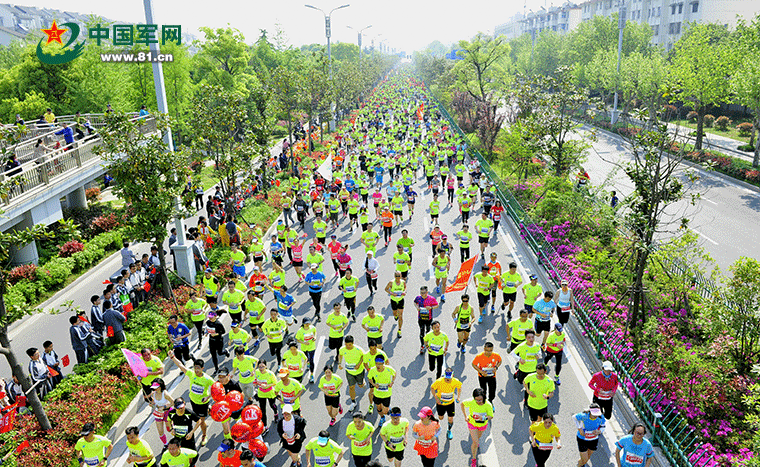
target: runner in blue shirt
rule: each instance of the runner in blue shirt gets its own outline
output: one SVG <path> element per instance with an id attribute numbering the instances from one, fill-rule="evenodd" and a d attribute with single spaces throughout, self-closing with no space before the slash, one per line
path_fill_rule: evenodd
<path id="1" fill-rule="evenodd" d="M 188 338 L 190 334 L 189 328 L 184 324 L 178 321 L 178 315 L 170 315 L 168 322 L 168 327 L 167 331 L 170 339 L 173 344 L 175 356 L 182 362 L 191 360 L 191 357 L 189 349 L 189 342 Z"/>
<path id="2" fill-rule="evenodd" d="M 293 317 L 293 304 L 295 303 L 295 299 L 291 294 L 287 293 L 287 288 L 284 284 L 280 289 L 274 291 L 274 297 L 277 303 L 279 314 L 288 325 L 292 325 L 295 321 Z"/>
<path id="3" fill-rule="evenodd" d="M 321 300 L 324 284 L 326 277 L 323 273 L 318 270 L 319 265 L 316 263 L 311 264 L 311 271 L 305 276 L 305 280 L 309 288 L 309 293 L 315 308 L 315 320 L 321 320 L 320 316 L 321 308 Z"/>
<path id="4" fill-rule="evenodd" d="M 283 245 L 278 240 L 277 235 L 272 235 L 271 239 L 270 248 L 271 255 L 274 262 L 280 266 L 282 266 L 282 262 L 284 249 Z"/>
<path id="5" fill-rule="evenodd" d="M 648 431 L 643 423 L 638 422 L 633 425 L 628 435 L 623 437 L 616 442 L 616 450 L 615 455 L 618 467 L 650 467 L 654 454 L 652 444 L 644 437 Z M 621 451 L 623 451 L 623 455 L 621 459 Z"/>
<path id="6" fill-rule="evenodd" d="M 589 462 L 590 457 L 597 449 L 599 438 L 604 431 L 606 426 L 606 420 L 602 413 L 600 406 L 596 403 L 592 403 L 587 410 L 573 416 L 577 429 L 577 434 L 576 439 L 580 455 L 579 467 L 585 466 Z"/>

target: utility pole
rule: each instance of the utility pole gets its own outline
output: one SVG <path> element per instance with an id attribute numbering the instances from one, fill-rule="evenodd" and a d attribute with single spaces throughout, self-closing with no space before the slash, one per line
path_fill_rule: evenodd
<path id="1" fill-rule="evenodd" d="M 623 34 L 626 22 L 626 12 L 624 2 L 624 0 L 619 0 L 619 33 L 618 44 L 617 67 L 617 71 L 615 83 L 615 89 L 613 109 L 611 113 L 611 122 L 613 125 L 617 122 L 619 117 L 618 104 L 619 83 L 620 75 L 620 69 L 622 52 Z"/>

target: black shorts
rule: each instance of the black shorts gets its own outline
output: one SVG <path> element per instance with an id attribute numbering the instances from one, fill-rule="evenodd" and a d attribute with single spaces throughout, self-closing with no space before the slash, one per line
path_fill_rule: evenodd
<path id="1" fill-rule="evenodd" d="M 358 214 L 353 214 L 349 213 L 349 219 L 352 220 L 358 219 Z"/>
<path id="2" fill-rule="evenodd" d="M 388 460 L 396 459 L 400 461 L 404 460 L 404 450 L 394 451 L 385 448 L 386 455 Z"/>
<path id="3" fill-rule="evenodd" d="M 323 245 L 327 244 L 326 243 L 326 237 L 317 237 L 317 242 Z"/>
<path id="4" fill-rule="evenodd" d="M 345 338 L 341 336 L 342 337 L 329 337 L 329 349 L 332 350 L 337 350 L 341 348 L 343 344 L 343 339 Z"/>
<path id="5" fill-rule="evenodd" d="M 533 313 L 533 309 L 532 305 L 525 304 L 524 306 L 526 311 L 530 314 Z"/>
<path id="6" fill-rule="evenodd" d="M 515 292 L 507 293 L 503 292 L 503 298 L 504 302 L 516 302 L 517 294 L 517 292 Z"/>
<path id="7" fill-rule="evenodd" d="M 339 403 L 340 397 L 338 396 L 331 396 L 325 395 L 324 397 L 325 405 L 329 407 L 338 408 L 340 405 L 340 401 Z"/>
<path id="8" fill-rule="evenodd" d="M 263 262 L 264 258 L 264 256 L 262 255 L 260 256 L 254 256 L 253 259 L 255 263 L 258 262 Z"/>
<path id="9" fill-rule="evenodd" d="M 454 417 L 455 413 L 455 406 L 456 404 L 452 402 L 451 404 L 446 405 L 442 405 L 436 404 L 436 409 L 438 416 L 442 416 L 445 414 L 449 416 L 450 417 Z"/>
<path id="10" fill-rule="evenodd" d="M 401 300 L 397 301 L 391 300 L 391 310 L 393 311 L 404 308 L 404 299 L 402 298 Z"/>
<path id="11" fill-rule="evenodd" d="M 490 240 L 490 237 L 486 237 L 480 236 L 478 238 L 479 243 L 482 244 L 488 244 Z"/>
<path id="12" fill-rule="evenodd" d="M 403 215 L 403 210 L 401 209 L 394 209 L 393 212 L 394 215 L 398 215 L 399 216 Z"/>
<path id="13" fill-rule="evenodd" d="M 529 415 L 531 422 L 541 419 L 542 416 L 547 412 L 548 408 L 536 409 L 529 406 L 528 407 L 529 411 Z"/>
<path id="14" fill-rule="evenodd" d="M 390 408 L 390 402 L 391 398 L 389 397 L 383 397 L 383 398 L 375 396 L 374 401 L 375 405 L 382 405 L 383 407 Z"/>
<path id="15" fill-rule="evenodd" d="M 407 203 L 412 206 L 417 202 L 415 201 L 408 201 Z"/>
<path id="16" fill-rule="evenodd" d="M 598 438 L 593 440 L 588 440 L 582 439 L 576 436 L 579 452 L 596 451 L 598 446 Z"/>
<path id="17" fill-rule="evenodd" d="M 303 267 L 303 261 L 293 261 L 292 265 L 295 267 Z"/>
<path id="18" fill-rule="evenodd" d="M 201 418 L 208 417 L 208 408 L 209 404 L 208 402 L 204 404 L 197 404 L 191 400 L 191 405 L 193 412 Z"/>
<path id="19" fill-rule="evenodd" d="M 479 307 L 485 307 L 488 302 L 489 298 L 489 294 L 483 294 L 479 292 L 477 293 L 478 299 Z"/>
<path id="20" fill-rule="evenodd" d="M 465 328 L 457 327 L 456 330 L 457 333 L 462 332 L 469 333 L 471 332 L 471 328 L 469 327 Z"/>
<path id="21" fill-rule="evenodd" d="M 339 213 L 337 212 L 333 213 L 332 211 L 330 214 L 330 220 L 335 221 L 339 220 L 338 219 Z"/>
<path id="22" fill-rule="evenodd" d="M 534 329 L 536 334 L 539 334 L 545 331 L 550 333 L 551 324 L 551 320 L 542 321 L 535 318 L 534 323 Z"/>
<path id="23" fill-rule="evenodd" d="M 299 439 L 295 440 L 292 444 L 288 444 L 285 440 L 281 438 L 281 444 L 284 449 L 292 453 L 297 454 L 301 451 L 303 443 L 303 439 Z"/>

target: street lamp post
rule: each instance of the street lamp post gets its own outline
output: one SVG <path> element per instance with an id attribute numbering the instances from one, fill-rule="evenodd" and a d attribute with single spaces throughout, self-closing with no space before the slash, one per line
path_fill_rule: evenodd
<path id="1" fill-rule="evenodd" d="M 362 41 L 362 35 L 363 31 L 367 29 L 372 27 L 372 25 L 369 25 L 365 27 L 360 29 L 355 28 L 351 26 L 346 27 L 353 30 L 357 30 L 358 34 L 358 41 L 357 39 L 358 46 L 361 53 Z"/>
<path id="2" fill-rule="evenodd" d="M 195 285 L 196 272 L 194 259 L 192 249 L 192 245 L 185 242 L 185 232 L 183 219 L 178 216 L 175 219 L 175 226 L 177 230 L 177 244 L 170 247 L 174 252 L 174 258 L 176 269 L 179 275 L 192 285 Z M 156 61 L 152 63 L 155 91 L 158 111 L 168 115 L 168 108 L 162 66 L 161 62 Z M 146 24 L 158 24 L 154 17 L 152 0 L 143 0 L 146 19 Z M 174 151 L 174 146 L 172 136 L 171 129 L 167 127 L 164 137 L 170 151 Z M 150 44 L 151 55 L 156 58 L 160 52 L 158 42 Z M 180 206 L 180 199 L 175 200 L 177 210 Z M 158 248 L 163 248 L 159 244 Z"/>
<path id="3" fill-rule="evenodd" d="M 325 20 L 325 33 L 327 41 L 328 58 L 329 70 L 329 76 L 331 83 L 333 78 L 331 56 L 331 45 L 330 41 L 331 33 L 331 14 L 335 11 L 339 9 L 345 8 L 349 6 L 349 4 L 345 4 L 338 7 L 334 8 L 328 13 L 326 13 L 321 9 L 311 5 L 306 4 L 305 7 L 317 10 L 323 13 Z M 331 115 L 330 127 L 330 131 L 335 131 L 335 124 L 334 109 L 332 109 Z"/>
<path id="4" fill-rule="evenodd" d="M 611 113 L 611 123 L 614 125 L 617 121 L 619 117 L 618 104 L 618 100 L 620 72 L 621 58 L 622 54 L 623 34 L 626 22 L 625 14 L 626 16 L 624 1 L 620 0 L 619 19 L 619 31 L 618 46 L 617 69 L 613 109 Z"/>

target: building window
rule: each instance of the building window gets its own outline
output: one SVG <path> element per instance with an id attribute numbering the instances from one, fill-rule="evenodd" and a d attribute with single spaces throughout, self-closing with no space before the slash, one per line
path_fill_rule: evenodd
<path id="1" fill-rule="evenodd" d="M 669 26 L 669 34 L 674 35 L 676 35 L 680 34 L 681 24 L 680 22 L 676 22 L 674 23 L 670 23 Z"/>
<path id="2" fill-rule="evenodd" d="M 683 10 L 683 3 L 679 3 L 678 6 L 678 14 L 682 14 Z"/>
<path id="3" fill-rule="evenodd" d="M 657 7 L 657 16 L 660 17 L 661 15 L 661 7 Z"/>
<path id="4" fill-rule="evenodd" d="M 659 25 L 652 25 L 651 28 L 652 28 L 653 36 L 658 36 L 659 34 Z"/>
<path id="5" fill-rule="evenodd" d="M 677 6 L 676 4 L 672 4 L 671 7 L 671 15 L 675 15 L 676 13 Z"/>
<path id="6" fill-rule="evenodd" d="M 696 2 L 692 3 L 692 13 L 697 13 L 699 8 L 699 2 Z"/>

